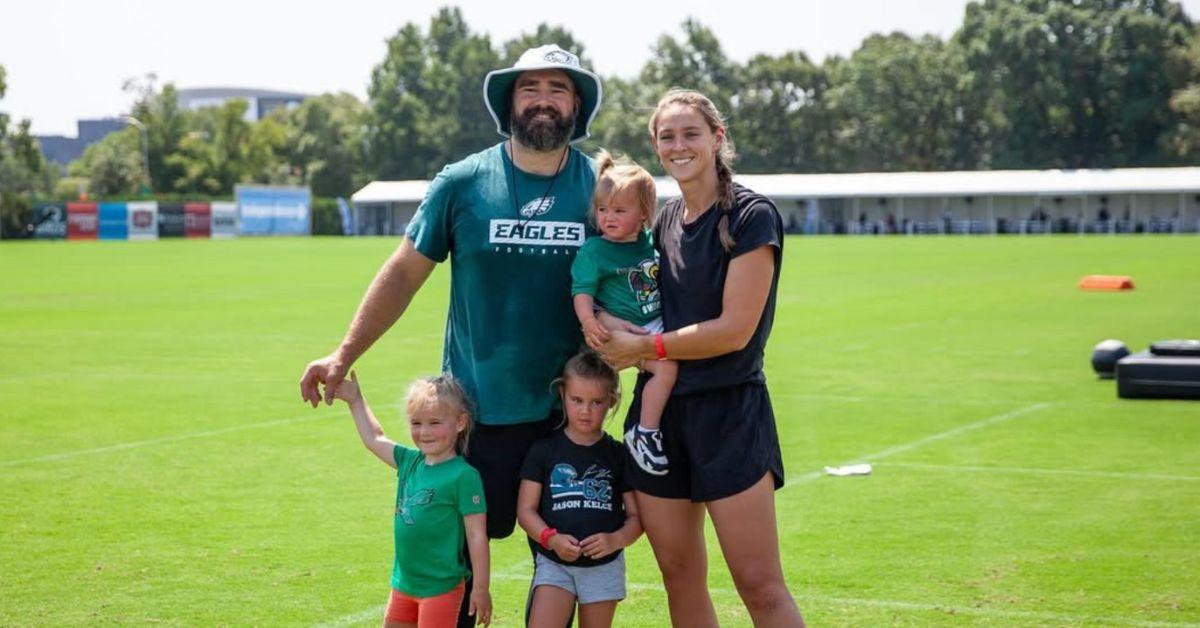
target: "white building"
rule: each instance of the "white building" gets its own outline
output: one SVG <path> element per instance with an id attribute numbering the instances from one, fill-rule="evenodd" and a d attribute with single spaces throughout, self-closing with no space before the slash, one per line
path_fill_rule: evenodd
<path id="1" fill-rule="evenodd" d="M 812 234 L 864 234 L 905 233 L 909 234 L 1068 233 L 1200 232 L 1200 168 L 1140 168 L 1103 170 L 984 171 L 827 174 L 737 175 L 736 181 L 775 200 L 789 232 Z M 353 195 L 356 231 L 359 235 L 400 234 L 426 193 L 427 181 L 375 181 Z M 672 179 L 658 178 L 657 183 L 660 201 L 680 194 Z"/>
<path id="2" fill-rule="evenodd" d="M 296 108 L 309 95 L 300 93 L 250 88 L 222 87 L 211 87 L 209 88 L 190 88 L 177 90 L 178 101 L 181 108 L 192 111 L 207 107 L 218 107 L 233 99 L 240 99 L 246 101 L 248 105 L 244 118 L 248 121 L 260 120 L 274 110 L 280 108 Z"/>

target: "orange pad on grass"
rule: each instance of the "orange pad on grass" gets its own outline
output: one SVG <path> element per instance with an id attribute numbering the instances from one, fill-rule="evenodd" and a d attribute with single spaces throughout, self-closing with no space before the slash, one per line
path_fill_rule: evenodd
<path id="1" fill-rule="evenodd" d="M 1079 283 L 1079 288 L 1086 290 L 1114 291 L 1133 290 L 1134 286 L 1132 278 L 1128 276 L 1096 275 L 1089 275 L 1082 278 Z"/>

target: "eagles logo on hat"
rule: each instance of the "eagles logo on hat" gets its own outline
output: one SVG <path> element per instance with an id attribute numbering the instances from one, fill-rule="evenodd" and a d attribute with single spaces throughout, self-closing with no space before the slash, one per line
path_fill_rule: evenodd
<path id="1" fill-rule="evenodd" d="M 525 71 L 549 69 L 563 70 L 572 79 L 580 99 L 580 109 L 570 141 L 574 143 L 584 140 L 590 135 L 590 125 L 597 113 L 602 100 L 602 88 L 600 78 L 592 72 L 582 68 L 579 57 L 553 44 L 530 49 L 523 53 L 511 68 L 492 71 L 486 77 L 484 83 L 484 97 L 486 106 L 497 125 L 498 134 L 511 138 L 510 119 L 513 86 L 518 76 Z"/>

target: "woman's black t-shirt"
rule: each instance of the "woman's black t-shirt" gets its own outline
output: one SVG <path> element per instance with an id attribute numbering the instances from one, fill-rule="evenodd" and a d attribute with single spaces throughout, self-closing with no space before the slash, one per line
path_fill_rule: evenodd
<path id="1" fill-rule="evenodd" d="M 724 209 L 714 206 L 689 225 L 683 223 L 684 204 L 681 198 L 670 199 L 660 211 L 654 223 L 654 241 L 660 255 L 659 287 L 662 295 L 664 328 L 669 331 L 719 317 L 722 312 L 726 276 L 732 259 L 766 245 L 774 247 L 774 272 L 768 298 L 753 336 L 744 348 L 738 351 L 700 360 L 680 360 L 678 379 L 672 394 L 680 395 L 749 383 L 764 383 L 763 362 L 764 349 L 773 323 L 783 247 L 783 223 L 777 210 L 769 199 L 735 183 L 735 202 L 732 208 Z M 736 242 L 728 253 L 721 244 L 718 229 L 719 219 L 724 212 L 730 216 L 729 233 Z"/>
<path id="2" fill-rule="evenodd" d="M 564 431 L 560 430 L 532 444 L 521 470 L 521 478 L 539 483 L 542 487 L 538 513 L 547 525 L 580 541 L 593 534 L 614 532 L 624 525 L 626 517 L 622 493 L 631 490 L 624 482 L 624 446 L 607 434 L 594 444 L 585 446 L 573 443 Z M 572 566 L 586 567 L 610 562 L 620 555 L 620 550 L 598 560 L 581 555 L 575 562 L 565 563 L 551 550 L 544 549 L 530 538 L 530 545 L 537 552 L 556 562 Z"/>

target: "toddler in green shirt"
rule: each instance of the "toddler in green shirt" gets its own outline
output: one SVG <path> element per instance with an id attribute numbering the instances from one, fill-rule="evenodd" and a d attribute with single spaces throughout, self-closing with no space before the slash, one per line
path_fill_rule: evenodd
<path id="1" fill-rule="evenodd" d="M 489 589 L 489 551 L 486 530 L 486 507 L 480 474 L 462 458 L 471 426 L 468 397 L 459 383 L 448 375 L 419 379 L 410 386 L 406 401 L 411 436 L 416 449 L 401 446 L 387 437 L 360 390 L 354 371 L 337 387 L 334 395 L 348 403 L 360 438 L 369 451 L 397 471 L 398 482 L 394 520 L 395 549 L 391 582 L 392 590 L 383 625 L 455 625 L 463 599 L 466 577 L 473 579 L 468 612 L 484 625 L 490 623 L 492 607 Z M 471 564 L 469 570 L 462 554 L 465 539 Z"/>
<path id="2" fill-rule="evenodd" d="M 587 338 L 606 337 L 608 328 L 600 321 L 599 316 L 615 317 L 614 324 L 629 323 L 649 333 L 662 334 L 663 329 L 658 278 L 659 264 L 649 231 L 658 202 L 653 177 L 645 169 L 627 160 L 618 161 L 602 150 L 596 159 L 597 176 L 590 216 L 601 235 L 587 239 L 577 254 L 571 269 L 574 308 Z M 639 421 L 625 436 L 625 442 L 635 462 L 647 473 L 665 476 L 669 467 L 659 428 L 662 413 L 676 381 L 678 366 L 673 360 L 642 361 L 638 368 L 651 374 L 643 389 Z"/>

